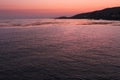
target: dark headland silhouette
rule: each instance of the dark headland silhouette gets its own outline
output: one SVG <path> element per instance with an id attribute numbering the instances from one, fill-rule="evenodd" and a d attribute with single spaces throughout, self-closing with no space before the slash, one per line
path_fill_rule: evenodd
<path id="1" fill-rule="evenodd" d="M 99 10 L 91 12 L 78 14 L 70 17 L 62 16 L 64 17 L 58 17 L 58 19 L 97 19 L 110 20 L 120 20 L 120 7 L 111 7 L 113 8 L 108 8 L 101 10 Z"/>

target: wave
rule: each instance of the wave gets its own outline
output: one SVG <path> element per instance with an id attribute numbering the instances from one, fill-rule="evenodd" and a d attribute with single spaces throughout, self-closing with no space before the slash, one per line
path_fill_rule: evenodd
<path id="1" fill-rule="evenodd" d="M 60 22 L 34 22 L 36 23 L 31 23 L 27 24 L 23 23 L 25 24 L 16 23 L 10 24 L 0 24 L 0 27 L 22 27 L 35 26 L 43 25 L 54 24 L 60 24 Z"/>
<path id="2" fill-rule="evenodd" d="M 31 19 L 33 20 L 27 19 L 20 19 L 22 20 L 16 19 L 18 20 L 0 20 L 0 27 L 29 27 L 34 26 L 49 25 L 59 25 L 57 26 L 64 25 L 62 26 L 71 25 L 78 25 L 76 26 L 81 25 L 105 25 L 116 26 L 120 26 L 120 21 L 112 21 L 98 20 L 66 20 L 52 19 Z"/>

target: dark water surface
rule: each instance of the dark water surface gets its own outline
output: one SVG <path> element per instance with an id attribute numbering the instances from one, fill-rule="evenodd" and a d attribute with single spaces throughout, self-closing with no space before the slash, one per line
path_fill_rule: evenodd
<path id="1" fill-rule="evenodd" d="M 99 20 L 101 21 L 87 20 L 51 20 L 37 20 L 39 19 L 31 20 L 26 20 L 22 19 L 24 20 L 1 20 L 0 23 L 0 80 L 120 80 L 120 26 L 119 21 L 105 21 Z"/>

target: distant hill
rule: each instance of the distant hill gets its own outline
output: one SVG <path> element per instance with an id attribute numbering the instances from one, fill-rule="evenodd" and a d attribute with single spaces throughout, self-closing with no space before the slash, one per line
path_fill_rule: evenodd
<path id="1" fill-rule="evenodd" d="M 102 10 L 99 10 L 91 12 L 78 14 L 70 17 L 64 17 L 66 16 L 60 17 L 58 18 L 60 19 L 98 19 L 111 20 L 120 20 L 120 7 L 115 7 L 111 8 L 107 8 Z"/>

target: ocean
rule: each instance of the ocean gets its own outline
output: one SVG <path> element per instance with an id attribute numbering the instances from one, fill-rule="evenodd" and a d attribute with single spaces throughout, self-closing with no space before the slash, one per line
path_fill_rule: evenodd
<path id="1" fill-rule="evenodd" d="M 120 80 L 120 21 L 97 20 L 77 19 L 23 19 L 3 19 L 5 20 L 0 20 L 0 80 Z"/>

